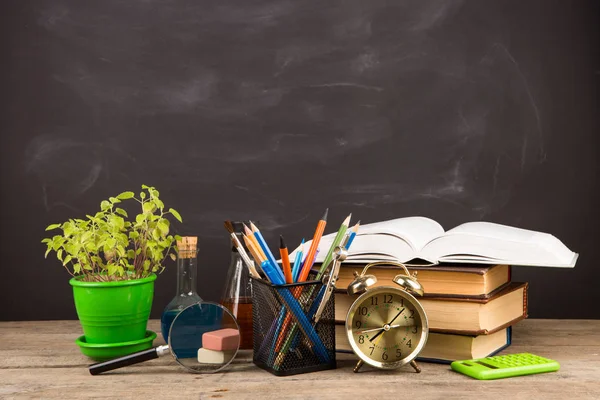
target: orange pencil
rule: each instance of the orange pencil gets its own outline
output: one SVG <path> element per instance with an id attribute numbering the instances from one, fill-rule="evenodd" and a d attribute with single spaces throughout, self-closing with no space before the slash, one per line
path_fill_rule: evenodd
<path id="1" fill-rule="evenodd" d="M 287 285 L 293 283 L 292 272 L 290 263 L 288 250 L 283 238 L 280 234 L 280 253 L 282 264 L 284 274 Z"/>
<path id="2" fill-rule="evenodd" d="M 323 216 L 319 221 L 317 225 L 311 245 L 305 259 L 305 262 L 298 278 L 298 282 L 302 282 L 306 281 L 311 269 L 314 262 L 315 256 L 317 250 L 327 222 L 328 209 L 327 208 Z"/>

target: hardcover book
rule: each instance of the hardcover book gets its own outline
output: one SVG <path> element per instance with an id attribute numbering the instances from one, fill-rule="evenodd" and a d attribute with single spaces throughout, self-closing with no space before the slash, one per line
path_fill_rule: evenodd
<path id="1" fill-rule="evenodd" d="M 409 271 L 417 273 L 417 279 L 424 289 L 426 297 L 449 296 L 481 298 L 489 298 L 495 290 L 510 282 L 511 274 L 510 266 L 504 265 L 487 265 L 467 266 L 456 264 L 451 265 L 425 266 L 408 266 Z M 385 286 L 393 286 L 397 285 L 391 280 L 398 274 L 404 273 L 403 269 L 390 265 L 373 266 L 367 270 L 367 274 L 374 274 L 377 278 L 377 283 L 372 287 Z M 339 272 L 339 277 L 336 283 L 336 288 L 341 291 L 345 291 L 348 286 L 354 279 L 354 272 L 360 273 L 365 264 L 343 264 Z"/>
<path id="2" fill-rule="evenodd" d="M 417 360 L 430 362 L 447 363 L 457 360 L 473 359 L 482 358 L 494 355 L 505 349 L 511 344 L 512 338 L 512 328 L 508 327 L 488 335 L 481 335 L 477 336 L 430 332 L 425 346 L 418 356 Z M 336 330 L 336 351 L 343 353 L 352 353 L 352 349 L 348 340 L 344 325 L 337 324 L 335 328 Z"/>
<path id="3" fill-rule="evenodd" d="M 527 317 L 527 292 L 528 284 L 512 282 L 489 298 L 485 299 L 449 297 L 422 297 L 418 298 L 427 315 L 430 332 L 451 333 L 465 335 L 487 335 L 506 328 Z M 335 323 L 345 323 L 347 312 L 358 295 L 351 296 L 336 290 L 335 297 Z"/>

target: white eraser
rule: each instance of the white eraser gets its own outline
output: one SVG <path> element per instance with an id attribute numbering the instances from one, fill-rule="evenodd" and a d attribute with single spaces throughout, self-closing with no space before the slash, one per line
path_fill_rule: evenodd
<path id="1" fill-rule="evenodd" d="M 226 364 L 234 357 L 236 350 L 219 351 L 211 350 L 203 348 L 199 348 L 197 356 L 199 363 L 210 364 Z"/>

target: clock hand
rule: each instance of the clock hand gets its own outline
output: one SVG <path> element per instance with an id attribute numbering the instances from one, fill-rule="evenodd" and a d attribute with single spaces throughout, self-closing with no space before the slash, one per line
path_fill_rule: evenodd
<path id="1" fill-rule="evenodd" d="M 386 331 L 382 328 L 380 332 L 376 334 L 371 338 L 369 340 L 372 342 L 379 336 L 385 332 Z"/>
<path id="2" fill-rule="evenodd" d="M 364 333 L 376 331 L 385 329 L 385 327 L 379 327 L 381 328 L 377 328 L 365 330 L 364 330 L 359 333 Z"/>
<path id="3" fill-rule="evenodd" d="M 404 307 L 388 324 L 389 325 L 391 325 L 402 313 L 405 309 Z"/>
<path id="4" fill-rule="evenodd" d="M 384 330 L 386 330 L 386 329 L 385 325 L 384 327 L 371 329 L 362 331 L 360 332 L 361 334 L 369 332 Z M 412 326 L 414 325 L 405 325 L 397 324 L 395 325 L 389 325 L 388 329 L 391 329 L 401 327 L 405 327 Z M 379 334 L 376 334 L 371 340 L 370 338 L 371 341 L 379 336 Z"/>

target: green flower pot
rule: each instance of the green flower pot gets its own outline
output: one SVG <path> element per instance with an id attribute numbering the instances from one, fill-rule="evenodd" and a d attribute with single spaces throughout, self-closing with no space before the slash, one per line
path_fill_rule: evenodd
<path id="1" fill-rule="evenodd" d="M 102 344 L 128 342 L 143 339 L 146 335 L 146 329 L 152 305 L 156 275 L 152 274 L 146 278 L 111 282 L 88 282 L 80 281 L 77 277 L 70 280 L 73 290 L 75 306 L 84 334 L 86 343 L 93 344 Z"/>

